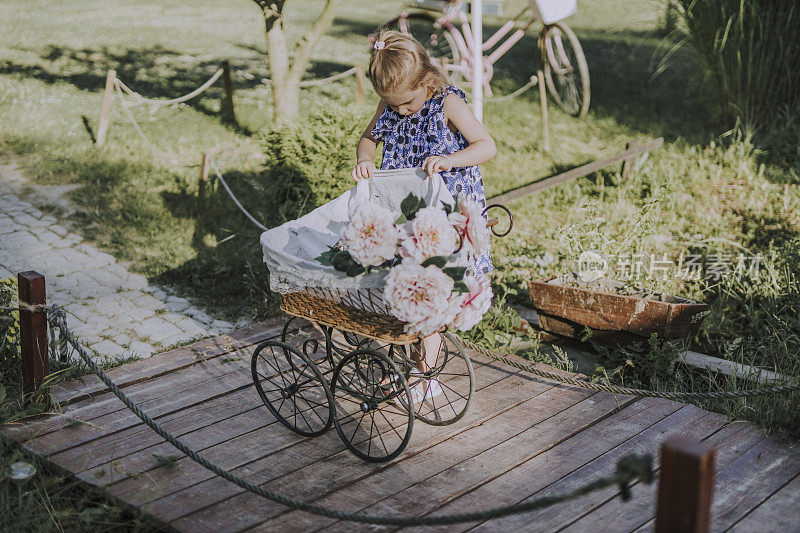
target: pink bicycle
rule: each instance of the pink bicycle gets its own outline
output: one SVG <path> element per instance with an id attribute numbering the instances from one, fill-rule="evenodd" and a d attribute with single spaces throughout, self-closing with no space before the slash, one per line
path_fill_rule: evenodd
<path id="1" fill-rule="evenodd" d="M 493 75 L 493 66 L 512 46 L 518 42 L 535 22 L 542 21 L 543 26 L 538 35 L 538 49 L 547 90 L 551 97 L 562 109 L 576 117 L 583 117 L 589 108 L 590 94 L 588 66 L 580 44 L 573 31 L 560 20 L 575 12 L 576 3 L 568 0 L 530 0 L 529 4 L 515 17 L 507 22 L 482 44 L 482 52 L 490 52 L 483 56 L 483 86 L 488 97 L 492 94 L 489 83 Z M 464 9 L 465 0 L 415 0 L 414 11 L 402 13 L 380 27 L 394 28 L 419 40 L 428 50 L 432 58 L 453 75 L 470 82 L 472 77 L 473 45 L 472 31 Z M 485 1 L 484 10 L 502 7 L 502 1 Z"/>

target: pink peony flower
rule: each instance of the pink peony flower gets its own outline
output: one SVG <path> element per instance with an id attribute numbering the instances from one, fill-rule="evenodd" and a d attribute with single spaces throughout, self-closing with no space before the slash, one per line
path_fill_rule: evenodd
<path id="1" fill-rule="evenodd" d="M 462 236 L 463 240 L 463 249 L 472 252 L 477 256 L 489 250 L 490 244 L 490 236 L 489 231 L 486 226 L 486 219 L 482 213 L 481 205 L 463 196 L 459 198 L 459 210 L 452 213 L 447 217 L 450 222 Z"/>
<path id="2" fill-rule="evenodd" d="M 451 321 L 459 307 L 450 305 L 450 299 L 454 283 L 452 279 L 435 266 L 422 267 L 411 258 L 406 258 L 398 265 L 392 268 L 386 278 L 383 294 L 383 299 L 392 314 L 401 321 L 407 322 L 406 332 L 426 336 L 435 332 Z"/>
<path id="3" fill-rule="evenodd" d="M 469 276 L 463 280 L 471 292 L 462 296 L 459 309 L 452 322 L 454 327 L 462 331 L 467 331 L 476 325 L 487 311 L 491 305 L 493 294 L 489 281 L 488 276 L 477 277 Z"/>
<path id="4" fill-rule="evenodd" d="M 355 210 L 348 225 L 343 233 L 342 238 L 344 249 L 350 253 L 354 260 L 363 266 L 377 266 L 387 260 L 394 258 L 397 248 L 398 232 L 393 222 L 393 212 L 376 204 L 366 203 Z"/>
<path id="5" fill-rule="evenodd" d="M 426 207 L 418 211 L 414 219 L 406 224 L 401 232 L 401 242 L 400 255 L 404 258 L 413 258 L 416 262 L 421 262 L 428 258 L 436 256 L 450 256 L 458 246 L 458 236 L 444 211 L 435 207 Z"/>

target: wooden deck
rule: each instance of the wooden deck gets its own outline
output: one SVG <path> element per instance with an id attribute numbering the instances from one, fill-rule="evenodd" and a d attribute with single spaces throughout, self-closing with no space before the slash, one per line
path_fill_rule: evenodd
<path id="1" fill-rule="evenodd" d="M 446 514 L 502 506 L 569 490 L 611 473 L 620 457 L 631 452 L 658 454 L 660 444 L 671 435 L 682 434 L 711 442 L 717 449 L 717 477 L 712 512 L 713 530 L 760 531 L 798 531 L 800 491 L 800 449 L 777 444 L 757 427 L 743 422 L 727 423 L 721 415 L 671 401 L 618 396 L 545 383 L 473 354 L 477 391 L 471 411 L 459 423 L 439 428 L 416 422 L 410 444 L 397 460 L 387 464 L 366 464 L 348 452 L 334 430 L 314 439 L 302 438 L 276 422 L 254 392 L 248 362 L 257 342 L 280 334 L 282 318 L 121 366 L 108 372 L 124 391 L 161 425 L 215 463 L 273 491 L 342 510 L 401 515 Z M 145 426 L 92 375 L 82 381 L 68 383 L 55 394 L 63 414 L 1 429 L 3 434 L 58 465 L 177 530 L 194 532 L 253 531 L 346 531 L 374 529 L 369 526 L 335 521 L 288 509 L 243 491 L 182 456 L 172 467 L 159 465 L 157 456 L 172 456 L 178 452 Z M 631 502 L 621 502 L 612 488 L 543 510 L 485 522 L 446 526 L 448 531 L 482 530 L 489 531 L 627 531 L 652 529 L 656 486 L 636 485 Z"/>

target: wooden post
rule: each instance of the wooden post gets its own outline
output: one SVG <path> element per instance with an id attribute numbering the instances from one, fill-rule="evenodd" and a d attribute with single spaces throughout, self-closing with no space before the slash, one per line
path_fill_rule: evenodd
<path id="1" fill-rule="evenodd" d="M 223 74 L 223 78 L 225 95 L 223 103 L 223 118 L 224 122 L 233 125 L 237 124 L 235 116 L 233 98 L 233 90 L 230 72 L 229 62 L 226 60 L 222 62 Z"/>
<path id="2" fill-rule="evenodd" d="M 537 74 L 540 97 L 542 120 L 543 138 L 542 145 L 544 150 L 548 152 L 550 148 L 549 137 L 549 129 L 548 118 L 547 101 L 545 84 L 543 71 L 538 69 Z"/>
<path id="3" fill-rule="evenodd" d="M 42 306 L 46 304 L 44 276 L 35 271 L 18 272 L 18 300 L 20 304 L 20 341 L 22 365 L 23 394 L 27 397 L 39 389 L 49 374 L 49 367 L 47 345 L 47 323 L 45 310 L 31 310 L 26 306 Z M 49 409 L 50 405 L 49 397 L 45 397 L 45 402 Z"/>
<path id="4" fill-rule="evenodd" d="M 365 93 L 365 86 L 366 78 L 364 69 L 360 66 L 356 65 L 355 67 L 356 87 L 356 101 L 359 103 L 363 102 Z"/>
<path id="5" fill-rule="evenodd" d="M 704 533 L 709 531 L 709 517 L 714 483 L 716 451 L 711 445 L 680 436 L 669 438 L 662 446 L 660 474 L 655 531 L 662 533 L 685 532 Z"/>
<path id="6" fill-rule="evenodd" d="M 621 170 L 621 176 L 624 181 L 629 178 L 633 170 L 633 167 L 637 158 L 639 154 L 635 154 L 623 160 Z M 626 144 L 626 151 L 636 148 L 638 146 L 637 143 L 630 142 Z"/>
<path id="7" fill-rule="evenodd" d="M 201 200 L 204 196 L 205 192 L 208 182 L 209 170 L 209 157 L 207 153 L 203 152 L 201 156 L 200 174 L 198 196 Z"/>
<path id="8" fill-rule="evenodd" d="M 115 86 L 116 75 L 116 71 L 112 69 L 108 71 L 106 81 L 97 136 L 96 143 L 97 146 L 102 146 L 104 143 L 108 127 L 110 116 L 111 103 L 113 98 Z"/>

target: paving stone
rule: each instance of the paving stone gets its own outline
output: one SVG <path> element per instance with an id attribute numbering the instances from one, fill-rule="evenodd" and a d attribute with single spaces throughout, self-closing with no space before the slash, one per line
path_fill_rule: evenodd
<path id="1" fill-rule="evenodd" d="M 128 348 L 127 352 L 131 355 L 139 357 L 147 357 L 155 353 L 156 349 L 151 345 L 147 343 L 139 341 L 133 341 Z"/>
<path id="2" fill-rule="evenodd" d="M 140 307 L 133 306 L 125 309 L 126 314 L 131 318 L 131 324 L 140 322 L 150 317 L 154 316 L 155 312 L 151 309 Z"/>
<path id="3" fill-rule="evenodd" d="M 42 219 L 40 218 L 45 214 L 35 208 L 31 207 L 27 209 L 26 208 L 26 212 L 32 216 L 38 219 Z"/>
<path id="4" fill-rule="evenodd" d="M 166 293 L 163 290 L 156 288 L 151 285 L 147 287 L 152 296 L 162 301 L 166 300 L 168 297 Z"/>
<path id="5" fill-rule="evenodd" d="M 112 338 L 113 341 L 121 346 L 126 346 L 130 344 L 131 342 L 131 338 L 127 335 L 123 333 L 120 333 Z"/>
<path id="6" fill-rule="evenodd" d="M 193 318 L 198 321 L 206 325 L 210 324 L 212 322 L 212 318 L 207 314 L 203 311 L 195 307 L 191 307 L 184 312 Z"/>
<path id="7" fill-rule="evenodd" d="M 172 296 L 167 296 L 165 306 L 170 312 L 179 313 L 184 311 L 191 305 L 186 299 L 178 297 Z"/>
<path id="8" fill-rule="evenodd" d="M 214 320 L 210 325 L 210 327 L 221 331 L 229 331 L 233 329 L 234 325 L 230 322 L 219 320 Z"/>
<path id="9" fill-rule="evenodd" d="M 107 253 L 103 252 L 98 252 L 95 257 L 98 263 L 103 266 L 114 264 L 116 262 L 113 256 Z"/>
<path id="10" fill-rule="evenodd" d="M 68 233 L 67 229 L 60 225 L 56 224 L 49 226 L 50 230 L 55 233 L 61 237 L 65 237 Z"/>
<path id="11" fill-rule="evenodd" d="M 43 222 L 49 227 L 55 224 L 57 221 L 53 216 L 49 215 L 43 215 L 45 216 L 41 217 L 41 221 Z"/>
<path id="12" fill-rule="evenodd" d="M 21 226 L 26 226 L 30 227 L 34 224 L 39 222 L 39 220 L 24 212 L 20 212 L 13 217 L 16 223 Z"/>
<path id="13" fill-rule="evenodd" d="M 61 237 L 48 229 L 43 229 L 35 233 L 38 239 L 45 244 L 50 245 L 61 240 Z"/>
<path id="14" fill-rule="evenodd" d="M 157 299 L 147 294 L 141 294 L 131 300 L 133 304 L 139 307 L 153 311 L 164 308 L 164 304 Z"/>
<path id="15" fill-rule="evenodd" d="M 141 323 L 133 326 L 133 329 L 139 337 L 147 338 L 155 342 L 158 342 L 171 336 L 177 335 L 182 333 L 176 326 L 158 317 L 153 317 L 145 320 Z"/>
<path id="16" fill-rule="evenodd" d="M 124 281 L 123 286 L 128 289 L 135 290 L 141 290 L 148 286 L 148 281 L 144 276 L 137 274 L 133 273 L 129 273 L 127 277 Z"/>
<path id="17" fill-rule="evenodd" d="M 201 335 L 206 333 L 208 329 L 202 324 L 189 317 L 183 317 L 175 323 L 176 326 L 185 332 L 192 334 Z"/>
<path id="18" fill-rule="evenodd" d="M 160 343 L 164 348 L 172 347 L 176 345 L 183 345 L 188 343 L 192 341 L 197 337 L 202 335 L 194 335 L 184 332 L 178 334 L 170 336 L 161 340 Z"/>
<path id="19" fill-rule="evenodd" d="M 123 280 L 116 275 L 105 270 L 95 268 L 84 272 L 89 276 L 93 278 L 96 282 L 112 289 L 116 292 L 118 288 L 122 286 Z"/>
<path id="20" fill-rule="evenodd" d="M 99 355 L 110 359 L 122 355 L 125 351 L 125 349 L 117 344 L 110 340 L 104 340 L 90 346 L 89 348 Z"/>

